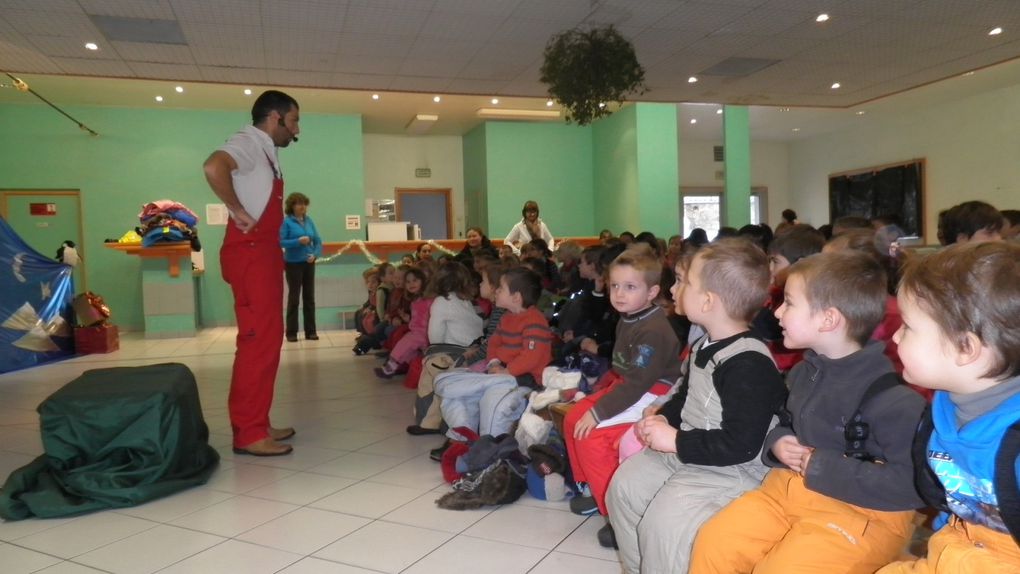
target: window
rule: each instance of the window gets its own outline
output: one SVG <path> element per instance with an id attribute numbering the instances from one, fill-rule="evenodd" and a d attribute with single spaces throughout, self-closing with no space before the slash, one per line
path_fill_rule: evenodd
<path id="1" fill-rule="evenodd" d="M 705 230 L 707 235 L 710 240 L 716 236 L 721 226 L 722 187 L 689 188 L 681 188 L 681 208 L 682 232 L 684 237 L 688 236 L 693 229 L 699 227 Z M 763 187 L 754 187 L 750 199 L 750 223 L 755 224 L 765 221 L 766 199 L 767 189 Z"/>

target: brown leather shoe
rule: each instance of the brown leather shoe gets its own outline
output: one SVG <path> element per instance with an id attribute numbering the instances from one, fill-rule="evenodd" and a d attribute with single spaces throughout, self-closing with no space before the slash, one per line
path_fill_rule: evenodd
<path id="1" fill-rule="evenodd" d="M 270 438 L 266 438 L 246 446 L 242 448 L 238 447 L 233 447 L 233 453 L 241 455 L 249 455 L 261 457 L 280 456 L 290 454 L 293 450 L 292 446 L 280 444 Z"/>
<path id="2" fill-rule="evenodd" d="M 277 428 L 270 427 L 268 432 L 271 438 L 276 441 L 286 440 L 291 438 L 297 433 L 293 427 Z"/>

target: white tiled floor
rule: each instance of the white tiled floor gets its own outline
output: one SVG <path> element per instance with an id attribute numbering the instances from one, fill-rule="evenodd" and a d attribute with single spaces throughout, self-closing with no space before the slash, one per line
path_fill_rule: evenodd
<path id="1" fill-rule="evenodd" d="M 45 397 L 87 369 L 174 361 L 186 363 L 196 374 L 212 443 L 222 455 L 221 465 L 208 484 L 146 505 L 74 518 L 0 522 L 0 570 L 1 574 L 192 573 L 231 574 L 346 574 L 377 572 L 428 574 L 482 573 L 607 574 L 621 571 L 614 552 L 599 547 L 594 536 L 603 523 L 600 517 L 585 519 L 569 513 L 566 503 L 546 503 L 528 497 L 505 507 L 459 512 L 439 509 L 433 501 L 449 489 L 427 452 L 442 442 L 437 436 L 413 437 L 406 434 L 414 393 L 396 381 L 380 382 L 371 374 L 379 359 L 352 356 L 353 332 L 324 332 L 319 342 L 303 341 L 284 345 L 273 411 L 274 425 L 297 427 L 293 456 L 264 459 L 233 456 L 226 406 L 234 337 L 233 329 L 209 329 L 192 339 L 146 340 L 136 333 L 122 336 L 120 351 L 105 355 L 90 355 L 0 377 L 0 479 L 42 453 L 35 408 Z"/>

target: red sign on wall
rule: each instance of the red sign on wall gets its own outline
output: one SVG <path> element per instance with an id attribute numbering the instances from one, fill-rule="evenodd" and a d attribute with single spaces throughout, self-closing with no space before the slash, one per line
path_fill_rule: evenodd
<path id="1" fill-rule="evenodd" d="M 30 203 L 30 215 L 35 216 L 55 216 L 57 212 L 55 203 Z"/>

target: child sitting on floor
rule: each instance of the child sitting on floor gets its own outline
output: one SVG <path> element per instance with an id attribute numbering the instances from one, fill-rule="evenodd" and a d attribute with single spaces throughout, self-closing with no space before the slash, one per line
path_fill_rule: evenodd
<path id="1" fill-rule="evenodd" d="M 690 572 L 695 573 L 785 573 L 790 572 L 871 573 L 902 553 L 913 530 L 914 509 L 923 506 L 913 485 L 912 439 L 924 408 L 924 399 L 900 382 L 880 342 L 868 340 L 885 313 L 886 277 L 881 265 L 871 257 L 857 252 L 822 253 L 802 259 L 791 267 L 784 289 L 784 303 L 777 311 L 787 348 L 807 348 L 803 359 L 788 375 L 789 394 L 782 422 L 767 436 L 762 461 L 772 467 L 761 486 L 732 502 L 702 526 L 692 551 Z"/>
<path id="2" fill-rule="evenodd" d="M 878 574 L 982 574 L 1020 572 L 1020 513 L 1017 469 L 1020 432 L 1020 320 L 1020 245 L 1009 243 L 962 244 L 910 262 L 905 270 L 898 296 L 903 325 L 895 335 L 907 382 L 936 390 L 929 420 L 920 427 L 931 435 L 918 434 L 921 447 L 914 450 L 921 492 L 926 495 L 926 501 L 944 511 L 937 523 L 941 526 L 928 542 L 927 557 L 918 561 L 893 563 L 880 570 Z"/>

